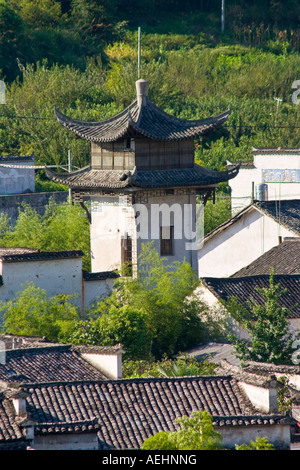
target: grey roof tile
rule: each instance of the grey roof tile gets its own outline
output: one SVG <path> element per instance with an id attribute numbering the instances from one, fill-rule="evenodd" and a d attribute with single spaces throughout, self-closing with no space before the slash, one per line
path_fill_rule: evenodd
<path id="1" fill-rule="evenodd" d="M 208 133 L 225 122 L 228 118 L 229 114 L 229 110 L 212 117 L 191 121 L 177 118 L 168 114 L 159 108 L 149 99 L 140 107 L 136 98 L 128 107 L 118 114 L 108 119 L 98 122 L 92 122 L 73 119 L 65 115 L 56 109 L 55 112 L 58 122 L 80 137 L 93 142 L 112 142 L 124 137 L 128 137 L 140 135 L 154 140 L 165 141 L 171 141 L 191 139 Z"/>
<path id="2" fill-rule="evenodd" d="M 281 243 L 268 251 L 247 266 L 241 269 L 230 277 L 240 277 L 262 275 L 266 275 L 270 274 L 270 269 L 273 268 L 275 274 L 300 274 L 300 238 L 292 238 L 286 239 Z"/>
<path id="3" fill-rule="evenodd" d="M 41 344 L 36 347 L 27 347 L 24 349 L 19 348 L 5 351 L 5 363 L 0 363 L 0 380 L 7 383 L 12 382 L 21 383 L 50 381 L 86 380 L 88 379 L 99 380 L 107 378 L 101 371 L 91 365 L 83 359 L 80 353 L 80 349 L 66 345 L 57 345 L 55 344 L 43 346 Z"/>
<path id="4" fill-rule="evenodd" d="M 46 173 L 49 179 L 67 185 L 73 189 L 109 189 L 142 188 L 146 189 L 155 188 L 178 187 L 198 187 L 212 185 L 232 179 L 237 175 L 238 171 L 237 167 L 227 171 L 217 171 L 209 170 L 198 165 L 194 164 L 192 168 L 184 168 L 157 170 L 139 170 L 133 169 L 130 173 L 123 170 L 97 170 L 86 167 L 75 172 L 65 173 L 58 173 L 46 167 Z"/>
<path id="5" fill-rule="evenodd" d="M 202 278 L 203 283 L 219 300 L 226 302 L 231 298 L 235 298 L 247 308 L 247 303 L 252 297 L 258 304 L 262 305 L 264 301 L 261 295 L 256 289 L 268 288 L 270 276 L 268 275 L 260 275 L 258 276 L 237 277 L 225 278 Z M 275 275 L 274 280 L 275 284 L 279 283 L 282 290 L 287 288 L 287 292 L 283 294 L 280 299 L 280 305 L 288 310 L 288 315 L 290 319 L 300 318 L 300 275 Z"/>
<path id="6" fill-rule="evenodd" d="M 37 421 L 37 431 L 43 434 L 48 433 L 51 427 L 51 432 L 62 433 L 61 428 L 80 426 L 84 423 L 91 426 L 96 431 L 103 448 L 128 449 L 136 449 L 140 448 L 145 439 L 160 431 L 174 431 L 179 427 L 175 421 L 178 417 L 189 415 L 192 411 L 205 410 L 212 414 L 214 426 L 230 426 L 265 424 L 274 424 L 282 420 L 282 416 L 262 415 L 250 402 L 243 392 L 234 377 L 228 376 L 132 379 L 113 381 L 88 381 L 82 382 L 31 384 L 25 385 L 25 391 L 30 392 L 26 402 L 33 420 Z"/>

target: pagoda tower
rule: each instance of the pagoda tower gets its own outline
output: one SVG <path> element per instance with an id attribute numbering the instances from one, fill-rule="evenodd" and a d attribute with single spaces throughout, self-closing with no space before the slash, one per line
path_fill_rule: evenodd
<path id="1" fill-rule="evenodd" d="M 226 121 L 229 115 L 229 111 L 205 119 L 195 120 L 186 120 L 173 117 L 156 106 L 148 97 L 148 82 L 141 79 L 136 82 L 136 99 L 123 111 L 111 118 L 98 122 L 91 122 L 76 120 L 66 116 L 59 111 L 55 110 L 57 121 L 77 136 L 90 142 L 90 164 L 79 170 L 68 173 L 59 173 L 46 168 L 46 175 L 52 180 L 66 185 L 70 188 L 73 202 L 78 202 L 86 209 L 90 222 L 91 250 L 91 260 L 92 272 L 110 271 L 119 268 L 126 263 L 131 263 L 133 273 L 137 272 L 139 255 L 143 244 L 153 240 L 154 246 L 167 263 L 187 260 L 197 272 L 197 251 L 195 243 L 197 228 L 197 201 L 202 200 L 202 207 L 219 184 L 235 177 L 238 172 L 238 167 L 225 171 L 211 171 L 194 163 L 194 139 L 208 134 Z"/>

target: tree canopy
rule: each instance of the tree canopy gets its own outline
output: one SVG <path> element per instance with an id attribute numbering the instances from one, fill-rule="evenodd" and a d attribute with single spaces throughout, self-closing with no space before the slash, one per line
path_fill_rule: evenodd
<path id="1" fill-rule="evenodd" d="M 244 362 L 248 360 L 260 362 L 264 362 L 276 364 L 292 364 L 293 345 L 294 339 L 292 334 L 289 330 L 289 319 L 288 310 L 280 304 L 280 298 L 286 291 L 281 288 L 279 283 L 275 283 L 273 270 L 270 272 L 269 288 L 256 288 L 262 298 L 262 303 L 259 303 L 250 298 L 246 305 L 241 305 L 234 298 L 227 301 L 227 307 L 237 321 L 246 329 L 250 336 L 250 341 L 238 339 L 233 335 L 229 335 L 235 346 L 237 356 Z"/>
<path id="2" fill-rule="evenodd" d="M 63 340 L 73 328 L 75 322 L 79 317 L 79 311 L 74 302 L 73 296 L 65 295 L 58 295 L 49 298 L 45 290 L 37 287 L 32 282 L 24 286 L 23 290 L 17 293 L 16 298 L 10 301 L 0 303 L 0 312 L 3 322 L 2 329 L 5 333 L 17 335 L 36 336 L 45 336 L 48 340 L 58 342 Z"/>
<path id="3" fill-rule="evenodd" d="M 171 355 L 187 349 L 197 344 L 207 337 L 206 325 L 201 321 L 201 314 L 208 311 L 206 305 L 202 303 L 193 292 L 199 280 L 188 262 L 176 262 L 169 266 L 165 265 L 158 253 L 153 247 L 153 243 L 144 244 L 139 259 L 139 268 L 137 277 L 122 278 L 117 282 L 111 295 L 98 302 L 94 307 L 89 310 L 89 319 L 78 324 L 73 335 L 70 339 L 71 342 L 98 344 L 114 344 L 120 341 L 127 352 L 126 358 L 131 359 L 160 359 L 164 354 Z"/>

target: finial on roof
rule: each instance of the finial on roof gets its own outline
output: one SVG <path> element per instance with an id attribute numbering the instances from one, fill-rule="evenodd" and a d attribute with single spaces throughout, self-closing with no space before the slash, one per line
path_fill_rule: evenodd
<path id="1" fill-rule="evenodd" d="M 137 97 L 138 106 L 144 105 L 146 103 L 148 95 L 148 81 L 141 79 L 140 79 L 136 81 L 136 85 Z"/>

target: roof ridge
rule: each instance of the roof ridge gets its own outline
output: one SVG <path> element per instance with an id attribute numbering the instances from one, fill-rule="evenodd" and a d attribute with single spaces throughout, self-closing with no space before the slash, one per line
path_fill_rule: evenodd
<path id="1" fill-rule="evenodd" d="M 80 385 L 96 384 L 108 386 L 114 384 L 142 383 L 157 382 L 170 382 L 179 381 L 200 380 L 204 381 L 221 380 L 225 379 L 230 380 L 236 380 L 234 376 L 228 373 L 228 374 L 213 375 L 203 376 L 190 376 L 168 377 L 140 377 L 117 379 L 91 379 L 81 380 L 79 379 L 71 381 L 63 381 L 59 380 L 46 382 L 37 382 L 23 383 L 21 384 L 23 389 L 32 388 L 37 388 L 47 386 L 51 387 L 52 386 L 61 385 L 65 386 Z"/>

